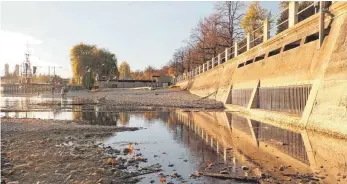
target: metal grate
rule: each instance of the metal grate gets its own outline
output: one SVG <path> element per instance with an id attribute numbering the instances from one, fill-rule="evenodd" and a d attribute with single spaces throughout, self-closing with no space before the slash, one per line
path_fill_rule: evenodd
<path id="1" fill-rule="evenodd" d="M 305 108 L 306 104 L 312 85 L 308 84 L 309 85 L 304 85 L 277 87 L 269 87 L 259 88 L 258 98 L 259 100 L 257 107 L 263 109 L 275 111 L 287 112 L 293 114 L 301 114 Z"/>
<path id="2" fill-rule="evenodd" d="M 253 91 L 253 89 L 251 88 L 247 89 L 232 89 L 231 92 L 231 97 L 230 95 L 231 101 L 230 99 L 231 104 L 239 105 L 243 106 L 247 106 L 248 104 Z"/>

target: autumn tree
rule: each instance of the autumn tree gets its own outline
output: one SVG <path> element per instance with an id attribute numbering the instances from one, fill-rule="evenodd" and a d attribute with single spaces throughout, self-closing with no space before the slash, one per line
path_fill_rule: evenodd
<path id="1" fill-rule="evenodd" d="M 105 49 L 101 49 L 94 45 L 90 45 L 81 43 L 72 47 L 70 51 L 70 60 L 71 62 L 74 81 L 79 84 L 83 81 L 79 80 L 84 76 L 86 72 L 86 68 L 90 68 L 90 69 L 94 77 L 97 74 L 101 75 L 105 75 L 108 77 L 115 76 L 117 73 L 117 60 L 116 55 Z"/>
<path id="2" fill-rule="evenodd" d="M 120 64 L 119 69 L 119 78 L 123 80 L 127 80 L 130 79 L 130 67 L 128 63 L 124 61 Z"/>
<path id="3" fill-rule="evenodd" d="M 246 33 L 251 33 L 254 39 L 255 38 L 262 34 L 263 29 L 259 29 L 259 32 L 257 33 L 254 32 L 256 29 L 263 25 L 263 21 L 269 17 L 269 14 L 267 10 L 261 7 L 259 2 L 258 1 L 254 1 L 250 3 L 248 7 L 248 10 L 245 15 L 241 22 L 241 25 L 245 32 Z"/>

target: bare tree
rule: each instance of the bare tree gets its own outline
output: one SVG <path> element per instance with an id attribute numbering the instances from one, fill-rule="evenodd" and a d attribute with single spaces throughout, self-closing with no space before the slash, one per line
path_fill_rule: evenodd
<path id="1" fill-rule="evenodd" d="M 221 22 L 220 23 L 222 27 L 222 32 L 221 36 L 225 39 L 228 44 L 229 47 L 233 46 L 234 40 L 238 40 L 244 36 L 243 30 L 241 26 L 241 22 L 244 15 L 244 11 L 245 5 L 243 2 L 239 1 L 219 1 L 221 2 L 216 2 L 215 7 L 216 12 L 221 16 L 220 18 Z"/>

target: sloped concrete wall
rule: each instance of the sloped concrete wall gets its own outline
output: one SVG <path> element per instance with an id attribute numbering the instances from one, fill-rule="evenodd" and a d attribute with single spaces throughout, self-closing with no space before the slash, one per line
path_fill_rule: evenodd
<path id="1" fill-rule="evenodd" d="M 290 123 L 317 130 L 345 137 L 347 138 L 347 2 L 336 2 L 331 7 L 331 12 L 335 17 L 330 21 L 331 17 L 326 15 L 325 27 L 331 26 L 330 32 L 324 41 L 322 47 L 319 47 L 319 40 L 304 44 L 305 37 L 319 31 L 319 14 L 315 15 L 297 24 L 291 28 L 281 33 L 267 41 L 232 59 L 188 81 L 179 84 L 192 93 L 202 97 L 207 97 L 228 104 L 228 98 L 231 88 L 252 88 L 257 84 L 256 81 L 260 80 L 260 87 L 271 86 L 284 86 L 304 84 L 312 84 L 312 89 L 303 115 L 294 122 Z M 298 40 L 301 39 L 301 46 L 281 53 L 271 57 L 266 56 L 263 60 L 247 65 L 241 68 L 237 68 L 238 64 L 278 48 L 282 48 L 287 44 Z M 291 116 L 283 115 L 280 121 L 292 120 Z M 246 109 L 244 110 L 247 112 L 253 112 Z M 256 113 L 261 115 L 265 113 Z"/>
<path id="2" fill-rule="evenodd" d="M 347 133 L 347 13 L 342 15 L 336 20 L 335 25 L 333 32 L 336 36 L 333 41 L 336 44 L 332 44 L 331 48 L 331 52 L 328 64 L 322 80 L 313 106 L 311 115 L 309 116 L 308 127 L 312 129 L 316 129 L 322 131 L 331 130 L 335 132 Z M 342 14 L 343 10 L 338 13 Z"/>

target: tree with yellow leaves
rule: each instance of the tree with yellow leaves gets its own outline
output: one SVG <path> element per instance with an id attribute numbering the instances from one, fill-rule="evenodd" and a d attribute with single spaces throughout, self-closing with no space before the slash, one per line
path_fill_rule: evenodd
<path id="1" fill-rule="evenodd" d="M 72 68 L 73 76 L 74 80 L 73 81 L 78 84 L 82 84 L 82 79 L 86 72 L 88 67 L 94 76 L 97 74 L 108 77 L 113 78 L 112 76 L 117 75 L 117 60 L 116 55 L 105 49 L 101 49 L 94 45 L 85 44 L 81 43 L 76 45 L 71 48 L 70 53 L 70 57 Z"/>
<path id="2" fill-rule="evenodd" d="M 131 79 L 130 72 L 130 67 L 128 63 L 124 61 L 120 64 L 119 69 L 119 78 L 123 80 L 127 80 Z"/>
<path id="3" fill-rule="evenodd" d="M 255 38 L 257 35 L 254 33 L 253 32 L 258 28 L 263 25 L 263 21 L 268 18 L 269 14 L 267 10 L 261 7 L 259 2 L 258 1 L 254 1 L 250 3 L 248 7 L 248 10 L 245 15 L 241 22 L 241 25 L 245 32 L 248 33 L 252 33 L 253 38 Z M 260 29 L 260 33 L 262 34 L 262 29 Z"/>

